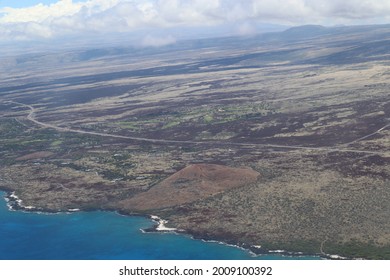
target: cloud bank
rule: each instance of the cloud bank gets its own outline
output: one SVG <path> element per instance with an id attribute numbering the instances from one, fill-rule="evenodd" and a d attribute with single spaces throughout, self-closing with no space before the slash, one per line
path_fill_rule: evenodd
<path id="1" fill-rule="evenodd" d="M 142 32 L 146 32 L 143 43 L 157 46 L 174 42 L 174 38 L 167 36 L 158 38 L 147 34 L 148 30 L 168 30 L 172 28 L 206 28 L 231 24 L 238 26 L 236 33 L 245 35 L 255 33 L 256 29 L 251 23 L 259 22 L 288 25 L 317 24 L 333 25 L 338 24 L 358 24 L 387 23 L 390 19 L 390 1 L 386 0 L 359 1 L 353 0 L 207 0 L 92 0 L 77 2 L 70 0 L 61 0 L 56 3 L 49 5 L 40 4 L 35 6 L 23 8 L 6 8 L 0 9 L 0 40 L 25 40 L 45 38 L 60 38 L 64 36 L 81 36 L 85 34 L 102 34 Z"/>

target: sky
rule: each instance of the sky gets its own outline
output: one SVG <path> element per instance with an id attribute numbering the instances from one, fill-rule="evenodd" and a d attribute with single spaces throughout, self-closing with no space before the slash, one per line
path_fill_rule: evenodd
<path id="1" fill-rule="evenodd" d="M 268 31 L 270 27 L 303 25 L 308 24 L 317 24 L 329 26 L 340 25 L 375 24 L 383 24 L 390 23 L 390 0 L 212 0 L 72 0 L 0 0 L 0 42 L 20 42 L 91 36 L 106 36 L 110 34 L 121 34 L 127 37 L 137 37 L 141 45 L 158 46 L 173 43 L 178 39 L 190 36 L 194 37 L 203 35 L 212 36 L 242 35 L 246 36 L 261 32 Z"/>

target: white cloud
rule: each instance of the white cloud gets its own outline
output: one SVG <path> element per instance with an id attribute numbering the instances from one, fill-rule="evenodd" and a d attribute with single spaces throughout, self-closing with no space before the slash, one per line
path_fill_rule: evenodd
<path id="1" fill-rule="evenodd" d="M 165 28 L 206 27 L 227 24 L 232 24 L 238 27 L 236 31 L 241 34 L 251 34 L 254 30 L 252 23 L 261 22 L 296 25 L 313 23 L 320 24 L 345 24 L 384 23 L 390 19 L 390 0 L 364 0 L 360 1 L 352 0 L 210 0 L 88 0 L 81 2 L 74 2 L 70 0 L 60 0 L 56 3 L 49 5 L 40 4 L 32 7 L 20 8 L 6 8 L 0 9 L 0 40 L 12 40 L 16 38 L 38 38 L 60 37 L 64 35 L 79 35 L 87 33 L 102 34 L 121 32 L 133 32 L 148 29 Z"/>
<path id="2" fill-rule="evenodd" d="M 32 22 L 30 22 L 25 25 L 24 33 L 28 36 L 35 37 L 49 38 L 52 36 L 52 32 L 50 28 L 44 25 L 38 23 Z"/>
<path id="3" fill-rule="evenodd" d="M 315 16 L 316 16 L 317 12 L 309 6 L 307 4 L 308 1 L 302 0 L 254 0 L 253 3 L 254 17 L 258 18 L 262 18 L 268 21 L 278 22 L 285 23 L 300 23 Z"/>
<path id="4" fill-rule="evenodd" d="M 361 1 L 351 0 L 345 0 L 341 1 L 335 0 L 321 1 L 309 0 L 305 0 L 306 6 L 316 11 L 324 17 L 328 17 L 346 19 L 355 19 L 374 18 L 381 17 L 389 15 L 390 9 L 390 1 L 384 0 L 370 0 L 372 1 L 365 0 Z"/>
<path id="5" fill-rule="evenodd" d="M 148 35 L 143 38 L 141 45 L 144 46 L 158 47 L 167 45 L 172 44 L 176 42 L 176 39 L 172 36 L 164 36 L 166 37 L 160 36 L 156 36 Z"/>
<path id="6" fill-rule="evenodd" d="M 63 16 L 67 16 L 72 15 L 81 10 L 82 4 L 78 3 L 73 3 L 72 0 L 63 0 L 51 5 L 47 5 L 39 4 L 35 6 L 26 8 L 4 8 L 0 10 L 1 12 L 5 14 L 0 20 L 1 23 L 12 23 L 33 22 L 37 22 L 39 23 L 51 18 L 55 18 Z"/>
<path id="7" fill-rule="evenodd" d="M 236 29 L 236 34 L 240 36 L 250 36 L 256 34 L 257 31 L 256 26 L 253 25 L 248 22 L 244 22 L 244 23 L 239 24 L 237 28 Z"/>

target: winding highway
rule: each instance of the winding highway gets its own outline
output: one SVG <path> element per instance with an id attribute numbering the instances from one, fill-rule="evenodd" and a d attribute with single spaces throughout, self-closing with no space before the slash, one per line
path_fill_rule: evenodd
<path id="1" fill-rule="evenodd" d="M 96 132 L 82 130 L 62 127 L 43 122 L 36 119 L 36 109 L 30 105 L 13 101 L 7 101 L 4 103 L 14 104 L 26 107 L 30 110 L 29 114 L 27 115 L 27 119 L 40 126 L 46 128 L 51 128 L 63 132 L 70 132 L 88 135 L 107 137 L 130 140 L 154 143 L 177 144 L 191 144 L 200 145 L 204 144 L 221 145 L 232 145 L 242 147 L 254 147 L 299 150 L 306 150 L 330 152 L 338 152 L 355 153 L 377 155 L 385 155 L 389 154 L 388 152 L 378 151 L 371 151 L 348 148 L 334 147 L 313 147 L 290 145 L 264 144 L 253 144 L 247 143 L 227 142 L 205 141 L 178 140 L 156 139 L 120 135 L 116 134 Z M 390 124 L 387 125 L 372 133 L 348 143 L 342 145 L 348 145 L 368 138 L 390 127 Z"/>

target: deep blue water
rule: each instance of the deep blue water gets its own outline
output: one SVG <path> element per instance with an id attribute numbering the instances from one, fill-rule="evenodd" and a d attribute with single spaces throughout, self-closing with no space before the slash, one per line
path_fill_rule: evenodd
<path id="1" fill-rule="evenodd" d="M 3 198 L 5 193 L 0 191 L 0 259 L 16 260 L 20 259 L 27 260 L 49 260 L 53 259 L 92 260 L 98 259 L 105 260 L 115 259 L 124 260 L 138 259 L 136 260 L 182 259 L 186 260 L 199 259 L 235 259 L 239 260 L 246 259 L 297 259 L 290 257 L 284 257 L 280 255 L 269 255 L 259 256 L 255 258 L 246 251 L 241 249 L 212 242 L 205 242 L 193 239 L 188 236 L 171 233 L 144 233 L 139 229 L 152 227 L 153 222 L 147 218 L 122 216 L 115 213 L 102 211 L 53 214 L 42 214 L 18 211 L 9 211 Z M 298 259 L 312 259 L 312 257 Z"/>

